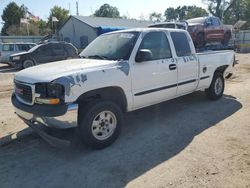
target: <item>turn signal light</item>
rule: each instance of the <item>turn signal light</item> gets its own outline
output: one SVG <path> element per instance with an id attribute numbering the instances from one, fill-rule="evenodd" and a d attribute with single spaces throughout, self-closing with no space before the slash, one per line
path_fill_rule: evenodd
<path id="1" fill-rule="evenodd" d="M 36 103 L 43 104 L 53 104 L 51 105 L 59 104 L 60 103 L 60 99 L 56 98 L 48 99 L 36 98 Z"/>

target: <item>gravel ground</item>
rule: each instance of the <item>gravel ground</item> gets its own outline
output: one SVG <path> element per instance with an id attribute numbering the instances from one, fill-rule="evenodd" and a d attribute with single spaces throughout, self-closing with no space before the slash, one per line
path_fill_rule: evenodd
<path id="1" fill-rule="evenodd" d="M 203 92 L 198 92 L 157 105 L 130 113 L 126 115 L 124 128 L 120 137 L 113 145 L 103 150 L 95 151 L 86 148 L 77 141 L 69 148 L 60 149 L 52 147 L 38 137 L 30 136 L 0 147 L 0 187 L 109 187 L 184 187 L 208 187 L 243 188 L 250 187 L 250 76 L 250 54 L 236 54 L 240 64 L 236 65 L 234 77 L 227 80 L 225 94 L 220 101 L 210 101 L 206 99 Z M 30 129 L 14 115 L 10 101 L 13 73 L 2 68 L 0 75 L 0 141 L 9 135 Z M 70 138 L 75 134 L 70 131 L 65 135 Z"/>

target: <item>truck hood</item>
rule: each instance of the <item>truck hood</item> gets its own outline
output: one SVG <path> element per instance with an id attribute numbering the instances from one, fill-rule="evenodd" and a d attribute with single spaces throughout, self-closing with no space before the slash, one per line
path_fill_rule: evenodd
<path id="1" fill-rule="evenodd" d="M 106 60 L 86 59 L 71 59 L 67 60 L 59 61 L 56 62 L 45 64 L 40 65 L 25 69 L 15 74 L 15 80 L 22 82 L 29 83 L 34 84 L 32 83 L 43 82 L 50 82 L 54 80 L 63 76 L 67 76 L 76 73 L 80 71 L 82 73 L 87 73 L 96 70 L 102 69 L 106 69 L 112 67 L 114 67 L 117 63 L 117 61 Z"/>
<path id="2" fill-rule="evenodd" d="M 11 57 L 16 56 L 28 54 L 29 53 L 25 51 L 23 52 L 16 53 L 11 55 Z"/>

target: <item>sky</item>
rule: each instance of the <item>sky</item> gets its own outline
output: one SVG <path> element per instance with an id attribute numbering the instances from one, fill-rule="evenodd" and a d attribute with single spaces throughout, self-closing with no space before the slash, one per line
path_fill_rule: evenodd
<path id="1" fill-rule="evenodd" d="M 105 0 L 107 1 L 101 0 L 78 0 L 79 11 L 79 15 L 88 16 L 92 14 L 103 4 L 107 3 L 118 8 L 121 16 L 125 15 L 130 18 L 134 18 L 138 19 L 141 17 L 147 18 L 148 15 L 152 12 L 158 12 L 164 14 L 165 10 L 169 7 L 175 7 L 186 5 L 194 5 L 199 6 L 204 8 L 208 7 L 202 3 L 202 0 Z M 20 7 L 23 3 L 27 8 L 28 6 L 29 11 L 35 15 L 40 17 L 42 19 L 47 20 L 51 8 L 56 5 L 64 8 L 70 10 L 71 15 L 76 15 L 76 0 L 11 0 L 0 0 L 0 15 L 2 15 L 3 10 L 10 2 L 15 1 Z M 0 17 L 0 29 L 2 26 L 2 21 Z"/>

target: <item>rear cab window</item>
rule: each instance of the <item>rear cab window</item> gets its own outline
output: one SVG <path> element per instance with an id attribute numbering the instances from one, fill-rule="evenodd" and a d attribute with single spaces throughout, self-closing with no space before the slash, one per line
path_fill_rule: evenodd
<path id="1" fill-rule="evenodd" d="M 18 52 L 19 51 L 28 51 L 30 49 L 28 45 L 29 44 L 16 44 Z"/>
<path id="2" fill-rule="evenodd" d="M 190 45 L 187 35 L 183 32 L 171 32 L 171 34 L 170 34 L 175 47 L 176 53 L 178 57 L 188 56 L 192 55 L 192 51 Z"/>

